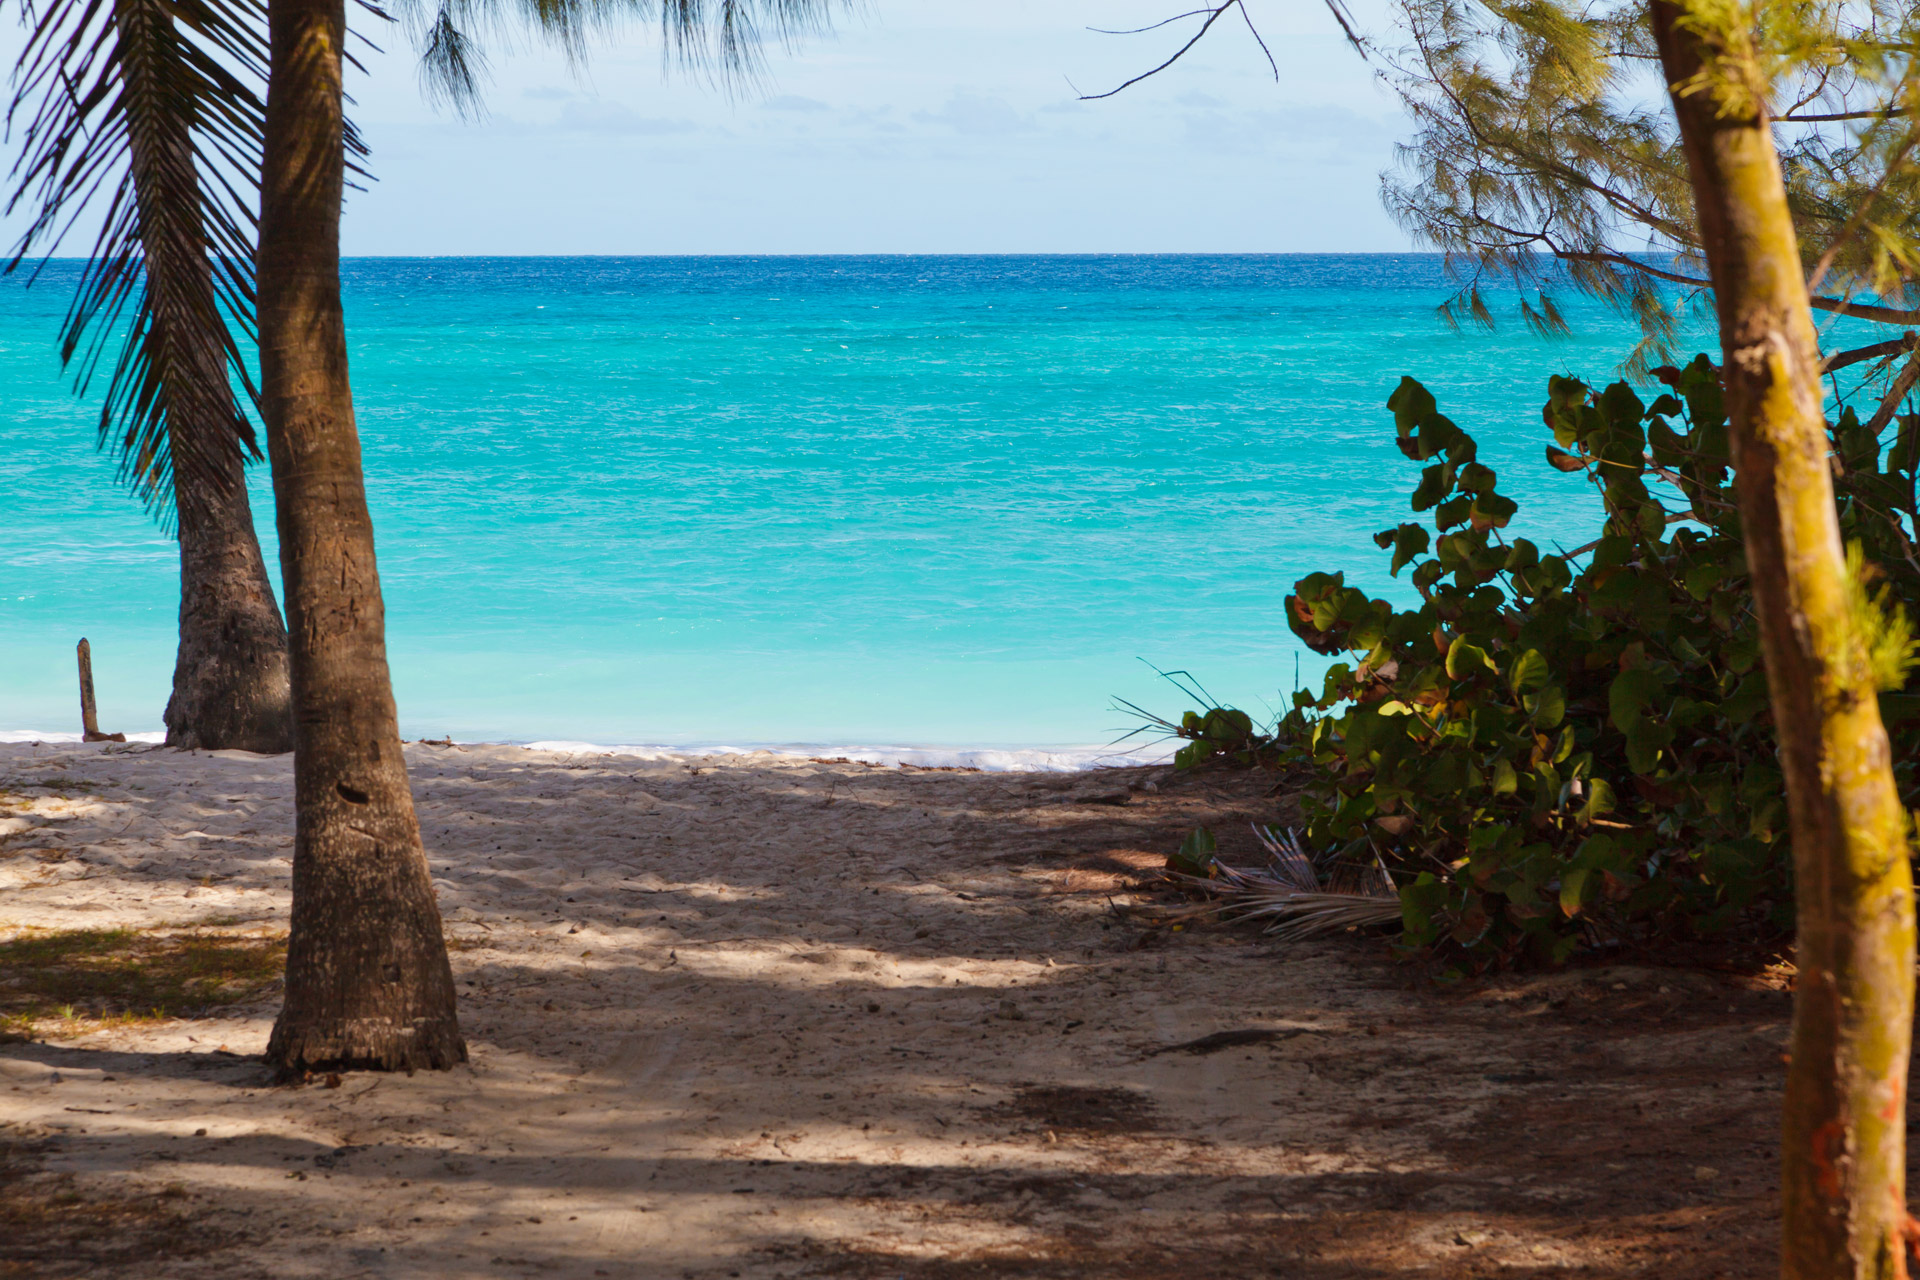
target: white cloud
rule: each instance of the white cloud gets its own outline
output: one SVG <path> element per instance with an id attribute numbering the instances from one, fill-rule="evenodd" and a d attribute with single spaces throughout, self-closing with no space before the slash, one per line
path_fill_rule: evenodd
<path id="1" fill-rule="evenodd" d="M 732 88 L 662 58 L 656 31 L 639 25 L 612 33 L 579 64 L 543 47 L 503 50 L 491 65 L 494 115 L 473 125 L 421 102 L 415 54 L 400 42 L 349 76 L 377 181 L 349 198 L 344 229 L 348 254 L 1290 251 L 1404 249 L 1408 242 L 1379 206 L 1377 173 L 1393 164 L 1392 143 L 1409 131 L 1398 104 L 1351 51 L 1323 7 L 1256 0 L 1257 17 L 1282 67 L 1280 85 L 1245 30 L 1224 24 L 1176 65 L 1108 100 L 1077 102 L 1074 88 L 1103 91 L 1157 64 L 1180 43 L 1171 28 L 1120 39 L 1085 29 L 1149 25 L 1175 11 L 1160 0 L 871 0 L 835 34 L 767 50 L 766 80 Z M 1360 18 L 1377 26 L 1390 14 L 1383 0 L 1351 0 Z M 0 22 L 0 49 L 19 40 Z"/>
<path id="2" fill-rule="evenodd" d="M 559 118 L 560 128 L 575 131 L 646 136 L 656 136 L 692 133 L 698 128 L 691 120 L 642 116 L 623 105 L 600 100 L 584 101 L 567 102 Z"/>
<path id="3" fill-rule="evenodd" d="M 955 92 L 938 112 L 918 111 L 912 116 L 916 122 L 947 125 L 960 134 L 974 136 L 1000 136 L 1031 131 L 1034 127 L 1030 116 L 1019 112 L 1001 98 L 985 96 L 964 90 Z"/>

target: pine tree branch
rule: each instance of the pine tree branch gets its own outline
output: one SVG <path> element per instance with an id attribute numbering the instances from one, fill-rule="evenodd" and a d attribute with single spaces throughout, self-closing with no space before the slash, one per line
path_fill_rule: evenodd
<path id="1" fill-rule="evenodd" d="M 1909 330 L 1902 337 L 1837 353 L 1823 360 L 1822 373 L 1831 373 L 1855 364 L 1887 356 L 1894 356 L 1914 349 L 1920 342 L 1920 336 Z"/>

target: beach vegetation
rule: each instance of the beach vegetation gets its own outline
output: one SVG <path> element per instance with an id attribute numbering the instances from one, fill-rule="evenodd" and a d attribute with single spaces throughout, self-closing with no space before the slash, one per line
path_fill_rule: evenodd
<path id="1" fill-rule="evenodd" d="M 1397 447 L 1419 466 L 1409 504 L 1425 518 L 1379 531 L 1374 539 L 1420 602 L 1400 608 L 1324 571 L 1300 578 L 1287 602 L 1287 624 L 1311 650 L 1336 659 L 1317 689 L 1296 691 L 1293 708 L 1252 748 L 1266 762 L 1302 768 L 1306 844 L 1363 865 L 1381 859 L 1400 887 L 1405 943 L 1453 954 L 1467 965 L 1562 960 L 1581 947 L 1647 947 L 1738 938 L 1744 947 L 1786 947 L 1794 926 L 1788 814 L 1740 517 L 1732 482 L 1721 371 L 1706 356 L 1657 370 L 1663 392 L 1647 402 L 1625 381 L 1600 389 L 1560 376 L 1546 387 L 1547 462 L 1600 496 L 1604 515 L 1593 541 L 1570 551 L 1543 547 L 1514 530 L 1520 507 L 1478 456 L 1478 444 L 1416 380 L 1404 379 L 1389 401 Z M 1836 517 L 1850 548 L 1848 607 L 1866 643 L 1862 658 L 1893 733 L 1901 795 L 1920 804 L 1920 693 L 1909 692 L 1920 574 L 1911 557 L 1920 415 L 1905 417 L 1892 447 L 1882 449 L 1849 409 L 1836 426 Z"/>
<path id="2" fill-rule="evenodd" d="M 1658 395 L 1552 377 L 1543 407 L 1548 464 L 1598 493 L 1604 516 L 1593 540 L 1572 550 L 1544 548 L 1515 529 L 1520 506 L 1424 385 L 1404 378 L 1389 400 L 1397 447 L 1420 468 L 1409 503 L 1423 518 L 1378 531 L 1374 540 L 1419 598 L 1403 608 L 1324 570 L 1301 577 L 1285 605 L 1293 633 L 1335 663 L 1244 754 L 1299 771 L 1307 856 L 1276 860 L 1270 874 L 1219 867 L 1209 834 L 1190 837 L 1169 867 L 1227 910 L 1305 933 L 1314 919 L 1385 920 L 1329 881 L 1376 865 L 1396 891 L 1402 947 L 1436 956 L 1455 974 L 1508 963 L 1560 963 L 1582 950 L 1654 955 L 1705 943 L 1760 961 L 1794 948 L 1801 983 L 1840 989 L 1823 1015 L 1795 1022 L 1819 1057 L 1787 1101 L 1788 1247 L 1804 1275 L 1833 1274 L 1832 1259 L 1869 1256 L 1877 1233 L 1906 1229 L 1865 1214 L 1850 1235 L 1832 1227 L 1831 1206 L 1884 1191 L 1901 1137 L 1882 1122 L 1900 1075 L 1912 994 L 1910 810 L 1920 803 L 1920 692 L 1914 679 L 1920 564 L 1914 553 L 1920 414 L 1903 414 L 1885 441 L 1847 407 L 1811 456 L 1828 487 L 1788 486 L 1803 527 L 1821 501 L 1835 548 L 1818 626 L 1807 621 L 1809 589 L 1777 563 L 1790 541 L 1774 529 L 1773 563 L 1752 544 L 1767 507 L 1755 502 L 1753 472 L 1734 477 L 1742 441 L 1729 412 L 1732 380 L 1706 356 L 1656 370 Z M 1819 1182 L 1821 1125 L 1858 1127 L 1877 1162 L 1854 1183 Z M 1225 717 L 1192 712 L 1179 727 L 1194 735 Z"/>
<path id="3" fill-rule="evenodd" d="M 205 1014 L 207 1010 L 260 997 L 278 981 L 285 956 L 285 934 L 249 934 L 196 928 L 140 930 L 121 928 L 21 931 L 0 943 L 0 1028 L 15 1035 L 29 1034 L 40 1023 L 139 1022 Z"/>
<path id="4" fill-rule="evenodd" d="M 1468 0 L 1396 0 L 1395 38 L 1369 41 L 1369 51 L 1415 125 L 1381 184 L 1384 205 L 1417 242 L 1444 251 L 1460 287 L 1442 311 L 1456 325 L 1492 325 L 1502 306 L 1514 306 L 1519 321 L 1547 335 L 1569 332 L 1568 293 L 1598 298 L 1637 322 L 1642 340 L 1624 363 L 1632 375 L 1673 360 L 1688 310 L 1712 306 L 1710 247 L 1678 118 L 1669 110 L 1651 9 L 1636 0 L 1568 8 L 1554 3 L 1491 7 Z M 1878 4 L 1804 6 L 1779 14 L 1751 12 L 1752 76 L 1703 70 L 1723 87 L 1763 99 L 1793 225 L 1787 250 L 1809 281 L 1811 307 L 1861 322 L 1825 354 L 1830 370 L 1870 361 L 1873 377 L 1863 385 L 1881 404 L 1898 403 L 1920 378 L 1912 327 L 1920 322 L 1920 299 L 1911 292 L 1920 214 L 1920 170 L 1910 162 L 1916 140 L 1906 65 L 1913 14 Z M 1494 286 L 1520 290 L 1520 298 L 1504 305 Z"/>
<path id="5" fill-rule="evenodd" d="M 1671 365 L 1680 303 L 1711 304 L 1722 342 L 1718 386 L 1755 644 L 1744 671 L 1681 634 L 1656 658 L 1638 633 L 1671 624 L 1673 571 L 1696 572 L 1708 603 L 1729 567 L 1663 549 L 1660 508 L 1642 500 L 1648 446 L 1672 448 L 1674 408 L 1657 414 L 1626 387 L 1556 386 L 1547 411 L 1570 469 L 1600 465 L 1610 524 L 1585 568 L 1587 615 L 1597 599 L 1616 612 L 1621 650 L 1602 643 L 1580 660 L 1607 674 L 1605 714 L 1652 827 L 1686 820 L 1669 810 L 1662 762 L 1692 768 L 1718 749 L 1749 787 L 1693 797 L 1708 813 L 1745 812 L 1749 839 L 1790 848 L 1798 980 L 1783 1124 L 1783 1270 L 1788 1277 L 1901 1276 L 1914 1221 L 1906 1212 L 1904 1127 L 1915 949 L 1911 825 L 1878 697 L 1903 676 L 1911 634 L 1867 569 L 1887 570 L 1844 542 L 1834 455 L 1874 448 L 1920 380 L 1920 342 L 1912 331 L 1824 351 L 1813 311 L 1898 327 L 1920 321 L 1920 180 L 1914 9 L 1871 3 L 1790 6 L 1682 0 L 1587 5 L 1401 0 L 1410 46 L 1388 62 L 1418 131 L 1401 155 L 1409 179 L 1385 183 L 1387 205 L 1418 238 L 1445 250 L 1466 284 L 1441 311 L 1449 320 L 1492 324 L 1483 279 L 1535 288 L 1520 306 L 1528 325 L 1548 335 L 1571 329 L 1549 286 L 1562 279 L 1634 316 L 1643 338 L 1623 366 L 1632 377 Z M 1438 411 L 1401 430 L 1408 454 L 1428 461 L 1415 509 L 1435 511 L 1437 540 L 1418 524 L 1381 534 L 1429 602 L 1454 588 L 1427 641 L 1444 654 L 1411 653 L 1426 682 L 1401 686 L 1402 613 L 1350 593 L 1336 574 L 1303 580 L 1294 602 L 1317 640 L 1370 657 L 1328 677 L 1356 679 L 1338 764 L 1365 772 L 1433 764 L 1413 788 L 1374 790 L 1364 820 L 1389 837 L 1416 834 L 1424 798 L 1485 791 L 1529 803 L 1528 824 L 1476 824 L 1464 852 L 1402 887 L 1410 936 L 1476 947 L 1504 920 L 1572 918 L 1637 896 L 1638 830 L 1569 713 L 1567 670 L 1516 633 L 1472 635 L 1475 611 L 1513 600 L 1551 603 L 1571 560 L 1484 536 L 1514 514 L 1458 429 L 1428 428 Z M 1771 764 L 1692 735 L 1697 724 L 1733 710 L 1757 667 L 1749 698 L 1770 713 Z M 1865 422 L 1826 421 L 1822 377 L 1863 362 L 1878 400 Z M 1509 751 L 1490 756 L 1491 776 L 1454 747 L 1532 734 L 1526 779 Z M 1462 685 L 1483 695 L 1464 719 L 1451 706 Z M 1425 395 L 1403 383 L 1394 409 L 1402 419 Z M 1472 881 L 1475 893 L 1456 904 L 1446 887 Z"/>

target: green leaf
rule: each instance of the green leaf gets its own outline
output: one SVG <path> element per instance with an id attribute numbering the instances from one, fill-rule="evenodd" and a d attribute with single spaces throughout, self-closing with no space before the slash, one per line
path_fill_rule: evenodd
<path id="1" fill-rule="evenodd" d="M 1550 731 L 1559 726 L 1564 718 L 1566 705 L 1564 691 L 1559 686 L 1547 686 L 1531 702 L 1529 709 L 1532 722 L 1543 731 Z"/>
<path id="2" fill-rule="evenodd" d="M 1430 872 L 1422 871 L 1409 883 L 1402 885 L 1399 890 L 1405 936 L 1410 945 L 1421 946 L 1430 943 L 1435 935 L 1435 918 L 1444 909 L 1448 896 L 1448 886 L 1439 880 Z"/>
<path id="3" fill-rule="evenodd" d="M 1236 742 L 1246 739 L 1252 733 L 1252 720 L 1247 712 L 1234 708 L 1216 708 L 1208 711 L 1202 723 L 1202 731 L 1205 737 L 1217 740 Z"/>
<path id="4" fill-rule="evenodd" d="M 1167 863 L 1168 869 L 1176 873 L 1210 879 L 1216 872 L 1217 840 L 1207 827 L 1201 826 L 1194 829 L 1183 841 L 1177 852 L 1169 857 Z"/>
<path id="5" fill-rule="evenodd" d="M 1485 650 L 1468 642 L 1465 636 L 1461 635 L 1455 638 L 1448 650 L 1445 661 L 1445 669 L 1448 676 L 1456 680 L 1464 679 L 1482 669 L 1497 673 L 1497 669 Z"/>
<path id="6" fill-rule="evenodd" d="M 1422 420 L 1437 411 L 1437 401 L 1424 386 L 1412 378 L 1403 376 L 1387 402 L 1387 407 L 1392 411 L 1397 432 L 1401 437 L 1411 434 Z"/>
<path id="7" fill-rule="evenodd" d="M 1428 415 L 1420 422 L 1418 430 L 1422 451 L 1429 457 L 1446 454 L 1450 463 L 1458 463 L 1463 460 L 1458 456 L 1460 442 L 1465 435 L 1452 421 L 1436 412 Z"/>
<path id="8" fill-rule="evenodd" d="M 1576 741 L 1576 737 L 1573 725 L 1568 724 L 1563 727 L 1552 757 L 1553 762 L 1557 764 L 1568 761 Z"/>
<path id="9" fill-rule="evenodd" d="M 1497 484 L 1497 476 L 1495 470 L 1473 461 L 1460 468 L 1456 482 L 1459 489 L 1473 494 L 1484 494 L 1493 492 Z"/>
<path id="10" fill-rule="evenodd" d="M 1664 681 L 1655 669 L 1648 667 L 1637 667 L 1620 673 L 1609 686 L 1609 707 L 1611 720 L 1615 727 L 1625 732 L 1629 722 L 1638 719 L 1664 689 Z"/>
<path id="11" fill-rule="evenodd" d="M 1644 716 L 1634 716 L 1621 730 L 1625 740 L 1628 765 L 1635 774 L 1651 773 L 1658 764 L 1661 753 L 1673 740 L 1674 732 L 1670 726 L 1657 723 Z"/>
<path id="12" fill-rule="evenodd" d="M 1572 445 L 1578 441 L 1583 408 L 1586 403 L 1589 391 L 1586 385 L 1575 379 L 1555 375 L 1549 379 L 1549 401 L 1543 408 L 1542 417 L 1561 445 Z"/>
<path id="13" fill-rule="evenodd" d="M 1645 412 L 1645 406 L 1627 382 L 1620 381 L 1608 386 L 1600 397 L 1599 406 L 1616 436 L 1632 440 L 1637 451 L 1644 443 L 1639 424 Z"/>
<path id="14" fill-rule="evenodd" d="M 1701 563 L 1690 566 L 1683 575 L 1683 584 L 1689 595 L 1697 601 L 1704 600 L 1720 581 L 1723 575 L 1722 566 L 1711 563 Z"/>
<path id="15" fill-rule="evenodd" d="M 1550 676 L 1547 660 L 1537 649 L 1529 649 L 1515 659 L 1509 674 L 1509 686 L 1517 697 L 1545 685 Z"/>
<path id="16" fill-rule="evenodd" d="M 1472 525 L 1477 530 L 1506 527 L 1517 511 L 1517 503 L 1508 497 L 1495 493 L 1479 494 L 1473 499 L 1469 514 Z"/>
<path id="17" fill-rule="evenodd" d="M 1647 435 L 1655 460 L 1664 466 L 1676 467 L 1686 460 L 1689 451 L 1686 440 L 1672 430 L 1662 418 L 1656 417 L 1649 424 Z M 1671 403 L 1678 409 L 1678 403 L 1669 396 L 1662 396 L 1655 406 Z"/>
<path id="18" fill-rule="evenodd" d="M 1657 540 L 1663 536 L 1667 524 L 1665 510 L 1656 502 L 1648 501 L 1639 508 L 1636 518 L 1641 531 L 1648 539 Z"/>
<path id="19" fill-rule="evenodd" d="M 1424 526 L 1407 522 L 1391 532 L 1394 551 L 1389 574 L 1395 577 L 1405 565 L 1426 552 L 1430 545 L 1430 536 Z"/>
<path id="20" fill-rule="evenodd" d="M 1590 822 L 1594 818 L 1615 811 L 1615 799 L 1612 787 L 1605 779 L 1595 778 L 1587 782 L 1587 797 L 1577 816 L 1583 823 Z"/>
<path id="21" fill-rule="evenodd" d="M 1564 914 L 1571 919 L 1581 912 L 1583 892 L 1591 873 L 1588 868 L 1575 868 L 1569 870 L 1563 875 L 1559 898 L 1559 904 Z"/>

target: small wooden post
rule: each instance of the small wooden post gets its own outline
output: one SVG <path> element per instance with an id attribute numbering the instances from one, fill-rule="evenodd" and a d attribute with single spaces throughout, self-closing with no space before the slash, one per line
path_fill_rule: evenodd
<path id="1" fill-rule="evenodd" d="M 101 732 L 98 725 L 91 661 L 90 645 L 87 639 L 83 638 L 78 643 L 77 650 L 83 730 L 83 742 L 126 742 L 124 733 L 106 734 Z"/>

